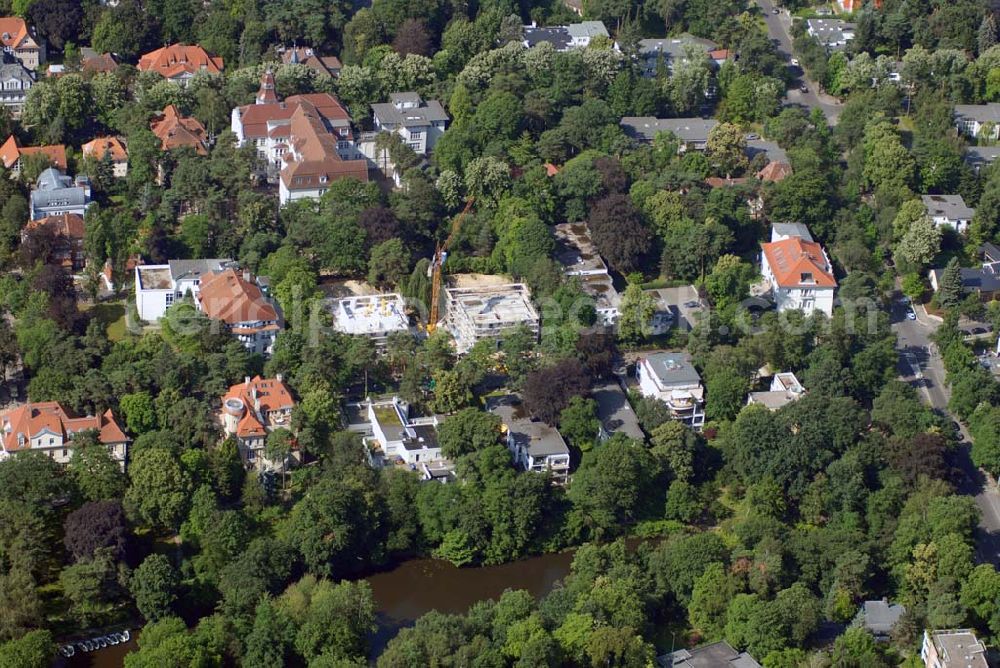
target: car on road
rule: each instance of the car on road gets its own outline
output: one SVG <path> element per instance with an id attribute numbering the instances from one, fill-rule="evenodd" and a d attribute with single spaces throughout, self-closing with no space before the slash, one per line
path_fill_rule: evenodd
<path id="1" fill-rule="evenodd" d="M 798 59 L 794 58 L 791 58 L 790 60 L 790 64 L 793 66 L 798 67 L 799 65 L 799 63 Z"/>
<path id="2" fill-rule="evenodd" d="M 780 13 L 780 11 L 777 7 L 773 7 L 771 13 L 776 15 Z"/>
<path id="3" fill-rule="evenodd" d="M 905 314 L 906 315 L 906 319 L 911 321 L 916 320 L 916 314 L 912 307 L 908 307 Z"/>
<path id="4" fill-rule="evenodd" d="M 755 133 L 748 133 L 745 138 L 749 141 L 752 141 L 760 139 L 760 138 L 759 134 Z"/>

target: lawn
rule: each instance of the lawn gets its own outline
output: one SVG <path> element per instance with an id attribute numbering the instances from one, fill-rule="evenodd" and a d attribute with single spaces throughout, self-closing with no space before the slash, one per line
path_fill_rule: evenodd
<path id="1" fill-rule="evenodd" d="M 108 338 L 112 341 L 117 341 L 125 338 L 126 330 L 125 305 L 120 302 L 97 304 L 87 310 L 100 322 L 104 325 Z"/>

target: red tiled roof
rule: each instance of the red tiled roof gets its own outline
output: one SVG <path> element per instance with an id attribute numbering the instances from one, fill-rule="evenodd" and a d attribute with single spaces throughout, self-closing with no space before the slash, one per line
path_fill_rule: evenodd
<path id="1" fill-rule="evenodd" d="M 231 268 L 218 272 L 213 272 L 202 279 L 200 291 L 198 297 L 203 312 L 211 318 L 235 325 L 245 322 L 266 321 L 277 321 L 276 309 L 264 297 L 259 287 L 254 283 L 245 279 L 242 274 Z M 265 327 L 267 329 L 276 329 L 277 325 Z"/>
<path id="2" fill-rule="evenodd" d="M 30 39 L 30 43 L 26 46 L 33 46 L 37 47 L 37 44 L 30 36 L 26 22 L 21 17 L 11 17 L 0 17 L 0 42 L 6 47 L 13 49 L 22 48 L 22 43 Z"/>
<path id="3" fill-rule="evenodd" d="M 709 57 L 713 60 L 728 60 L 729 56 L 729 51 L 726 49 L 717 49 L 709 52 Z"/>
<path id="4" fill-rule="evenodd" d="M 782 180 L 792 174 L 792 168 L 790 164 L 783 162 L 777 162 L 773 161 L 768 163 L 765 167 L 758 171 L 756 175 L 760 181 L 777 182 Z"/>
<path id="5" fill-rule="evenodd" d="M 255 410 L 259 404 L 260 413 L 265 416 L 272 411 L 283 411 L 293 409 L 295 402 L 287 386 L 282 380 L 262 378 L 258 375 L 251 380 L 247 380 L 243 383 L 231 386 L 228 391 L 222 398 L 223 410 L 227 399 L 239 399 L 246 409 L 237 426 L 237 435 L 243 438 L 250 436 L 257 436 L 266 434 L 266 428 L 257 417 Z"/>
<path id="6" fill-rule="evenodd" d="M 797 237 L 793 237 L 781 241 L 761 244 L 765 257 L 778 285 L 785 288 L 808 287 L 836 287 L 836 282 L 821 245 L 815 242 L 809 242 Z M 812 280 L 807 280 L 807 275 Z"/>
<path id="7" fill-rule="evenodd" d="M 67 159 L 65 145 L 50 145 L 34 147 L 21 147 L 14 135 L 10 135 L 0 148 L 0 158 L 7 169 L 12 168 L 20 158 L 36 154 L 44 154 L 53 165 L 63 171 L 67 170 Z"/>
<path id="8" fill-rule="evenodd" d="M 291 96 L 286 101 L 247 105 L 239 108 L 238 113 L 245 138 L 252 139 L 262 138 L 269 135 L 268 125 L 273 124 L 270 133 L 288 133 L 287 123 L 298 108 L 303 102 L 309 103 L 322 118 L 332 125 L 342 125 L 348 127 L 351 120 L 350 115 L 336 97 L 328 93 L 311 94 Z M 273 126 L 277 122 L 282 125 Z"/>
<path id="9" fill-rule="evenodd" d="M 707 177 L 704 182 L 710 187 L 713 188 L 727 187 L 745 184 L 748 180 L 745 178 L 733 178 L 711 177 Z"/>
<path id="10" fill-rule="evenodd" d="M 201 155 L 207 155 L 207 132 L 204 127 L 197 119 L 190 117 L 182 117 L 174 105 L 168 105 L 161 114 L 153 118 L 150 126 L 152 131 L 161 141 L 161 147 L 164 151 L 187 146 L 192 147 Z"/>
<path id="11" fill-rule="evenodd" d="M 127 161 L 128 156 L 127 151 L 122 140 L 117 137 L 111 136 L 105 137 L 98 137 L 85 144 L 80 148 L 84 156 L 91 156 L 97 159 L 103 159 L 106 154 L 110 153 L 112 161 L 117 162 Z"/>
<path id="12" fill-rule="evenodd" d="M 72 418 L 58 402 L 39 402 L 24 405 L 7 412 L 0 414 L 0 442 L 6 452 L 14 452 L 30 448 L 30 439 L 46 431 L 62 436 L 65 440 L 71 440 L 74 433 L 86 430 L 98 430 L 98 440 L 104 444 L 124 443 L 129 440 L 117 423 L 112 412 L 108 410 L 103 415 Z M 19 444 L 19 434 L 24 436 L 24 445 Z"/>
<path id="13" fill-rule="evenodd" d="M 547 176 L 552 177 L 559 173 L 560 168 L 552 163 L 546 162 L 544 165 L 546 172 Z"/>
<path id="14" fill-rule="evenodd" d="M 85 234 L 85 229 L 84 218 L 78 214 L 72 213 L 66 213 L 58 215 L 50 216 L 28 222 L 22 231 L 22 234 L 41 228 L 49 228 L 54 234 L 62 236 L 75 241 L 82 242 Z"/>
<path id="15" fill-rule="evenodd" d="M 322 116 L 308 98 L 313 96 L 296 96 L 302 99 L 290 119 L 291 151 L 284 156 L 285 166 L 281 172 L 281 180 L 289 191 L 322 188 L 325 184 L 341 178 L 355 178 L 367 183 L 368 171 L 366 160 L 342 160 L 337 152 L 337 136 L 329 132 Z"/>
<path id="16" fill-rule="evenodd" d="M 141 57 L 137 66 L 140 71 L 154 71 L 166 78 L 173 78 L 184 73 L 194 74 L 199 71 L 204 71 L 215 74 L 220 73 L 223 69 L 224 65 L 222 57 L 210 56 L 200 45 L 186 45 L 178 43 L 161 48 L 146 54 Z"/>
<path id="17" fill-rule="evenodd" d="M 100 73 L 111 72 L 118 68 L 118 64 L 112 53 L 102 53 L 95 56 L 83 56 L 81 66 L 82 71 L 88 73 Z"/>

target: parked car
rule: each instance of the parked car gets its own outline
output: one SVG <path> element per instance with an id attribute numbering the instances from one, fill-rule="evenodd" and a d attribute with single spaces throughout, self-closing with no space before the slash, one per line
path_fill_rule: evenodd
<path id="1" fill-rule="evenodd" d="M 746 136 L 746 140 L 751 141 L 760 139 L 760 136 L 756 133 L 748 133 Z"/>
<path id="2" fill-rule="evenodd" d="M 789 63 L 793 66 L 797 67 L 799 66 L 799 62 L 797 58 L 791 58 Z"/>
<path id="3" fill-rule="evenodd" d="M 772 8 L 772 14 L 776 14 L 775 15 L 780 13 L 780 11 L 777 7 L 773 7 L 775 8 Z"/>
<path id="4" fill-rule="evenodd" d="M 906 311 L 906 319 L 911 321 L 916 320 L 916 314 L 913 308 L 912 307 L 908 307 Z"/>
<path id="5" fill-rule="evenodd" d="M 806 84 L 802 84 L 799 89 L 801 93 L 807 93 L 809 92 L 809 88 Z"/>

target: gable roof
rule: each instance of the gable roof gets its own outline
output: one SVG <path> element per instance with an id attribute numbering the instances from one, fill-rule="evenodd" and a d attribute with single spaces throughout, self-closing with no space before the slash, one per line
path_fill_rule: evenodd
<path id="1" fill-rule="evenodd" d="M 161 140 L 161 148 L 166 151 L 186 146 L 192 147 L 200 155 L 207 155 L 207 132 L 202 124 L 194 117 L 182 117 L 176 107 L 171 104 L 164 109 L 163 113 L 154 117 L 151 121 L 150 127 L 152 132 Z"/>
<path id="2" fill-rule="evenodd" d="M 98 441 L 104 444 L 127 443 L 129 439 L 117 423 L 112 412 L 108 410 L 100 416 L 88 416 L 74 419 L 58 402 L 38 402 L 24 405 L 0 414 L 0 443 L 5 451 L 14 452 L 30 449 L 30 439 L 47 432 L 72 440 L 72 435 L 78 432 L 88 430 L 98 430 Z M 23 436 L 25 443 L 19 444 L 19 436 Z"/>
<path id="3" fill-rule="evenodd" d="M 808 241 L 794 237 L 775 242 L 761 244 L 765 257 L 778 285 L 784 288 L 811 287 L 834 288 L 837 284 L 821 245 L 815 242 Z"/>
<path id="4" fill-rule="evenodd" d="M 43 228 L 49 228 L 55 235 L 60 235 L 69 239 L 82 242 L 85 234 L 85 225 L 83 217 L 75 213 L 66 213 L 58 215 L 49 216 L 28 222 L 22 231 L 22 235 L 36 229 Z"/>
<path id="5" fill-rule="evenodd" d="M 199 71 L 204 71 L 215 74 L 219 73 L 225 68 L 222 57 L 211 56 L 199 45 L 187 45 L 180 43 L 176 43 L 145 54 L 141 57 L 137 66 L 140 72 L 153 71 L 169 79 L 185 74 L 193 74 Z"/>
<path id="6" fill-rule="evenodd" d="M 286 64 L 302 64 L 322 74 L 329 76 L 338 76 L 342 68 L 341 61 L 335 56 L 325 56 L 317 55 L 311 47 L 293 47 L 288 48 L 284 47 L 278 49 L 282 62 Z"/>
<path id="7" fill-rule="evenodd" d="M 0 157 L 5 167 L 9 169 L 15 165 L 20 158 L 37 154 L 45 155 L 54 166 L 62 170 L 67 170 L 67 159 L 65 145 L 51 145 L 32 147 L 21 147 L 14 135 L 10 135 L 0 148 Z"/>
<path id="8" fill-rule="evenodd" d="M 777 182 L 782 180 L 792 174 L 792 168 L 790 164 L 783 162 L 772 161 L 756 173 L 757 178 L 762 181 Z"/>
<path id="9" fill-rule="evenodd" d="M 292 150 L 284 155 L 285 164 L 280 175 L 287 190 L 307 190 L 320 188 L 332 181 L 340 178 L 349 177 L 368 182 L 368 163 L 363 160 L 342 160 L 337 151 L 337 135 L 329 131 L 315 105 L 304 95 L 291 117 L 289 127 L 289 145 Z"/>
<path id="10" fill-rule="evenodd" d="M 108 72 L 113 71 L 119 66 L 113 54 L 109 53 L 100 53 L 89 47 L 81 47 L 80 51 L 81 55 L 81 67 L 82 71 L 91 73 Z"/>
<path id="11" fill-rule="evenodd" d="M 0 41 L 4 46 L 12 49 L 38 47 L 38 45 L 31 36 L 26 23 L 21 17 L 0 17 Z"/>
<path id="12" fill-rule="evenodd" d="M 269 379 L 256 375 L 251 380 L 248 376 L 243 383 L 232 385 L 222 399 L 236 398 L 242 400 L 246 406 L 253 406 L 259 401 L 260 410 L 265 413 L 273 411 L 290 409 L 295 406 L 295 402 L 287 385 L 279 378 Z"/>
<path id="13" fill-rule="evenodd" d="M 274 133 L 277 128 L 272 127 L 276 124 L 287 125 L 295 112 L 302 103 L 309 103 L 328 126 L 349 129 L 351 118 L 348 112 L 336 97 L 327 92 L 291 96 L 284 102 L 275 101 L 271 103 L 246 105 L 238 108 L 237 114 L 246 138 L 262 138 Z"/>
<path id="14" fill-rule="evenodd" d="M 643 117 L 625 117 L 621 119 L 620 124 L 626 134 L 636 139 L 646 141 L 652 141 L 658 132 L 672 132 L 680 141 L 698 143 L 707 141 L 709 133 L 718 123 L 715 119 L 689 118 L 678 118 L 660 119 L 649 116 Z"/>
<path id="15" fill-rule="evenodd" d="M 202 279 L 200 292 L 197 297 L 203 312 L 211 318 L 223 321 L 231 325 L 247 322 L 262 321 L 277 321 L 277 313 L 273 305 L 265 299 L 259 287 L 233 268 L 228 268 L 221 271 L 208 274 Z"/>
<path id="16" fill-rule="evenodd" d="M 123 141 L 117 137 L 113 136 L 107 136 L 105 137 L 98 137 L 83 145 L 81 148 L 82 153 L 85 157 L 90 156 L 99 160 L 104 158 L 105 154 L 110 154 L 111 160 L 115 162 L 120 162 L 128 160 L 128 154 Z"/>
<path id="17" fill-rule="evenodd" d="M 961 195 L 922 195 L 921 198 L 929 216 L 934 217 L 941 217 L 951 220 L 971 220 L 975 214 L 974 210 L 966 205 Z"/>

